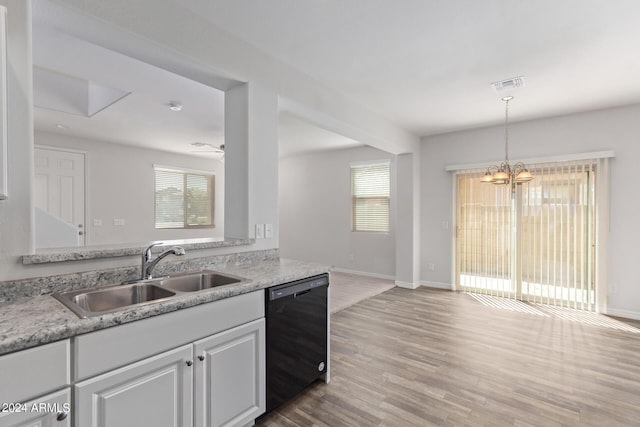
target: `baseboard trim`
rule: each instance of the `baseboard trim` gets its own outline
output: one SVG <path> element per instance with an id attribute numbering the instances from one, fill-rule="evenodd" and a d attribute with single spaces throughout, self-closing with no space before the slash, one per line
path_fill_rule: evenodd
<path id="1" fill-rule="evenodd" d="M 612 316 L 625 318 L 635 320 L 640 320 L 640 312 L 636 311 L 620 309 L 618 309 L 607 307 L 607 313 L 605 314 Z"/>
<path id="2" fill-rule="evenodd" d="M 410 289 L 417 289 L 420 285 L 420 283 L 413 282 L 409 282 L 397 281 L 396 279 L 395 284 L 396 286 L 401 288 Z"/>
<path id="3" fill-rule="evenodd" d="M 331 270 L 332 271 L 349 274 L 359 275 L 364 276 L 383 279 L 391 280 L 395 280 L 395 277 L 393 276 L 384 275 L 376 273 L 365 272 L 346 269 L 333 267 Z"/>
<path id="4" fill-rule="evenodd" d="M 421 281 L 421 285 L 425 287 L 434 288 L 440 289 L 453 290 L 453 285 L 451 284 L 436 282 Z"/>

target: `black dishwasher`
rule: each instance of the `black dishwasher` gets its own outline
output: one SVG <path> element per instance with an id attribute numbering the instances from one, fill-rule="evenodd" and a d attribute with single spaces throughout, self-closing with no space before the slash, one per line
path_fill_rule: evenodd
<path id="1" fill-rule="evenodd" d="M 265 294 L 266 304 L 266 412 L 268 413 L 296 395 L 324 374 L 327 369 L 327 301 L 329 281 L 328 273 L 272 287 L 267 289 Z"/>

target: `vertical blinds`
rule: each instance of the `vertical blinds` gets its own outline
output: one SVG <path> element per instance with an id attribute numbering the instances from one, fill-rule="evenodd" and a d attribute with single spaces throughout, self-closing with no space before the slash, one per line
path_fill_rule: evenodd
<path id="1" fill-rule="evenodd" d="M 457 176 L 458 194 L 457 199 L 457 283 L 464 290 L 520 299 L 537 303 L 589 310 L 595 310 L 594 268 L 596 160 L 529 165 L 535 180 L 511 190 L 511 186 L 498 186 L 480 183 L 483 171 L 474 170 L 462 171 Z"/>
<path id="2" fill-rule="evenodd" d="M 390 168 L 389 163 L 375 163 L 377 164 L 357 165 L 351 165 L 351 172 L 352 214 L 352 231 L 389 232 L 390 190 Z"/>
<path id="3" fill-rule="evenodd" d="M 184 228 L 213 227 L 214 195 L 214 175 L 193 173 L 183 171 L 160 168 L 155 168 L 155 228 Z"/>

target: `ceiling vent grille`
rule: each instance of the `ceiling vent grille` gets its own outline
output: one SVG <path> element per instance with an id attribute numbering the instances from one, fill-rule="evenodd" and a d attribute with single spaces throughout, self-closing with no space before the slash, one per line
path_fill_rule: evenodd
<path id="1" fill-rule="evenodd" d="M 500 92 L 504 90 L 516 89 L 524 87 L 524 76 L 517 76 L 519 77 L 514 77 L 500 81 L 494 82 L 490 84 L 496 92 Z"/>

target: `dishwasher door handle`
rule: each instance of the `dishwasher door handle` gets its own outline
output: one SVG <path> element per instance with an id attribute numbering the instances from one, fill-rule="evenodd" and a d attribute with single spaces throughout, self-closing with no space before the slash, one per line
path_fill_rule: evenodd
<path id="1" fill-rule="evenodd" d="M 294 298 L 298 298 L 297 297 L 308 293 L 311 292 L 311 289 L 309 289 L 304 291 L 298 292 L 297 292 L 293 294 Z"/>

